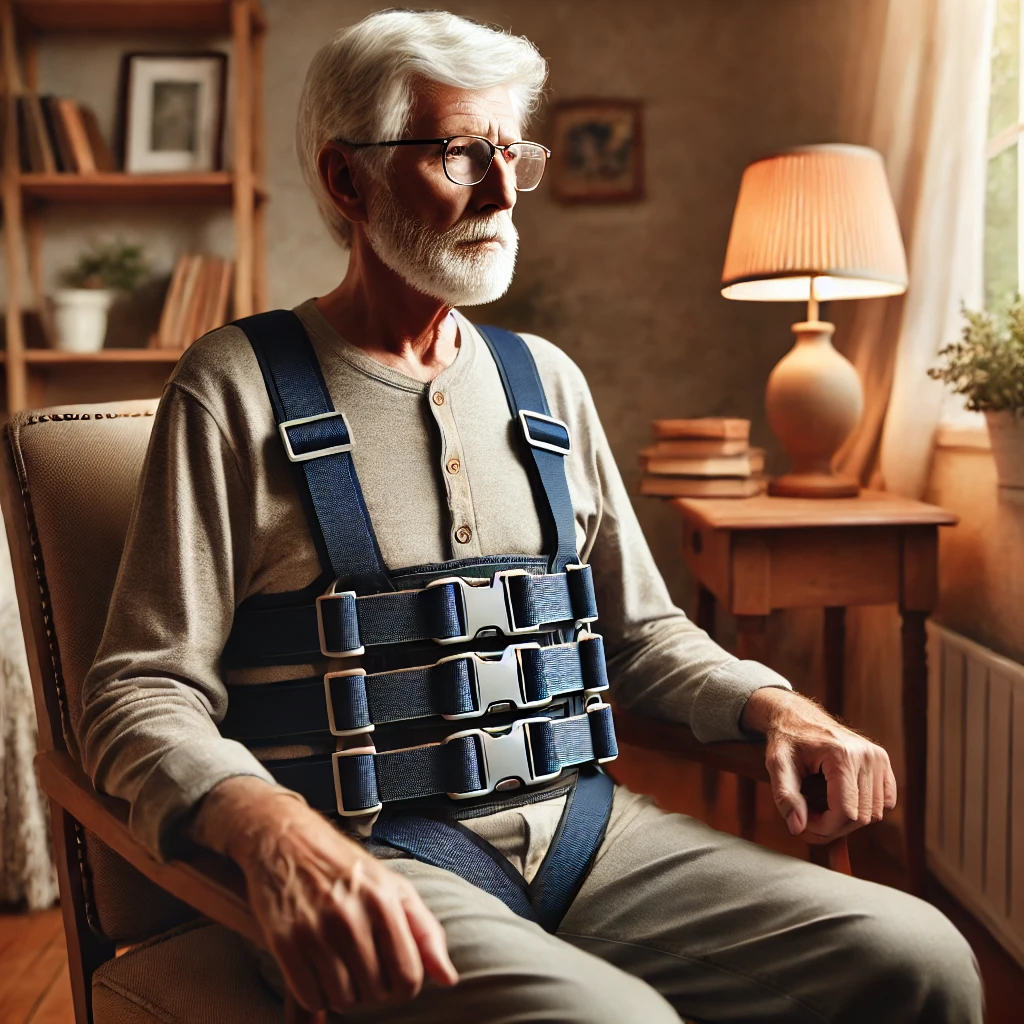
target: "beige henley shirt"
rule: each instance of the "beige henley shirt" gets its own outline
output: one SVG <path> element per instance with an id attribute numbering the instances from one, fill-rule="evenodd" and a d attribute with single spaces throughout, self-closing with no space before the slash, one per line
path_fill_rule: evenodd
<path id="1" fill-rule="evenodd" d="M 210 789 L 229 776 L 252 775 L 273 781 L 252 751 L 217 732 L 228 702 L 225 681 L 258 684 L 283 677 L 280 668 L 221 673 L 220 659 L 237 604 L 251 595 L 297 590 L 312 583 L 322 572 L 254 353 L 241 330 L 227 325 L 196 342 L 179 361 L 161 397 L 102 643 L 84 686 L 79 740 L 84 764 L 99 789 L 130 801 L 132 833 L 158 856 L 167 856 L 174 830 Z M 335 407 L 345 410 L 354 436 L 353 459 L 385 562 L 391 569 L 498 553 L 541 554 L 541 528 L 497 369 L 485 344 L 470 323 L 457 313 L 460 344 L 455 360 L 427 385 L 386 366 L 338 336 L 310 299 L 295 308 L 311 339 Z M 739 716 L 750 693 L 763 686 L 789 686 L 783 678 L 760 664 L 730 657 L 674 607 L 637 522 L 582 373 L 569 357 L 544 339 L 527 335 L 553 414 L 569 425 L 573 449 L 566 463 L 581 560 L 592 565 L 613 697 L 624 708 L 691 725 L 699 740 L 740 738 Z M 305 747 L 274 751 L 278 756 L 320 750 Z M 303 671 L 325 671 L 324 662 Z"/>

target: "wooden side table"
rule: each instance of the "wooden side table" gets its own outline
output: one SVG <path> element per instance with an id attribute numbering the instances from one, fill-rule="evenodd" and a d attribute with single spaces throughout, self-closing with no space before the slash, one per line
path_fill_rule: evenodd
<path id="1" fill-rule="evenodd" d="M 898 603 L 902 619 L 902 698 L 906 771 L 899 798 L 904 806 L 907 865 L 912 892 L 922 893 L 925 873 L 924 826 L 927 726 L 927 676 L 925 622 L 937 599 L 938 526 L 956 524 L 955 516 L 941 508 L 884 493 L 866 491 L 851 499 L 809 499 L 760 496 L 748 499 L 677 499 L 672 502 L 683 518 L 683 549 L 686 563 L 698 583 L 698 626 L 712 631 L 716 598 L 738 620 L 737 654 L 742 659 L 766 660 L 766 619 L 771 610 L 801 607 L 824 608 L 825 707 L 839 716 L 843 710 L 845 643 L 845 610 L 846 606 Z M 742 779 L 740 814 L 743 835 L 753 835 L 755 782 Z"/>

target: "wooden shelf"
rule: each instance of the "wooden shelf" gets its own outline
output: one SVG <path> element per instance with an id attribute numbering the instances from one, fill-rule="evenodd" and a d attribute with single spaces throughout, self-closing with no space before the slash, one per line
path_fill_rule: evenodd
<path id="1" fill-rule="evenodd" d="M 109 348 L 96 352 L 78 353 L 61 351 L 54 349 L 26 349 L 25 358 L 26 363 L 51 365 L 60 364 L 119 363 L 176 363 L 183 353 L 182 349 Z"/>
<path id="2" fill-rule="evenodd" d="M 39 30 L 62 31 L 119 31 L 164 30 L 200 33 L 229 33 L 231 29 L 231 0 L 15 0 L 14 7 L 22 23 Z M 254 4 L 252 15 L 253 30 L 262 31 L 265 25 L 258 4 Z"/>
<path id="3" fill-rule="evenodd" d="M 233 199 L 233 175 L 227 171 L 216 172 L 161 174 L 130 174 L 122 172 L 108 172 L 92 174 L 54 173 L 23 173 L 18 177 L 23 198 L 40 202 L 60 204 L 129 203 L 151 203 L 158 202 L 231 204 Z M 256 198 L 260 203 L 266 195 L 257 189 Z"/>

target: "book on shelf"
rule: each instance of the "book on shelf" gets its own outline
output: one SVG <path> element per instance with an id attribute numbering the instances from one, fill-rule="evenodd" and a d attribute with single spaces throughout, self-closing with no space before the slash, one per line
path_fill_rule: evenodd
<path id="1" fill-rule="evenodd" d="M 709 478 L 649 475 L 642 478 L 640 488 L 640 495 L 663 497 L 736 498 L 751 497 L 764 492 L 767 485 L 763 477 L 755 476 L 744 478 Z"/>
<path id="2" fill-rule="evenodd" d="M 656 440 L 675 439 L 735 440 L 745 441 L 749 439 L 750 421 L 745 419 L 712 417 L 690 419 L 662 419 L 653 421 L 653 430 Z"/>
<path id="3" fill-rule="evenodd" d="M 58 109 L 70 141 L 77 172 L 81 174 L 96 174 L 97 168 L 84 121 L 77 103 L 73 100 L 61 98 L 57 102 Z"/>
<path id="4" fill-rule="evenodd" d="M 762 473 L 764 469 L 764 449 L 753 448 L 735 455 L 703 457 L 689 457 L 667 456 L 660 452 L 657 445 L 644 450 L 641 454 L 641 464 L 646 473 L 657 475 L 666 475 L 709 478 L 714 477 L 745 478 Z"/>
<path id="5" fill-rule="evenodd" d="M 183 254 L 176 263 L 168 288 L 157 331 L 150 340 L 150 348 L 184 349 L 198 338 L 227 322 L 228 310 L 234 267 L 233 262 L 199 254 Z"/>
<path id="6" fill-rule="evenodd" d="M 701 458 L 727 457 L 744 454 L 748 451 L 749 445 L 747 439 L 722 439 L 680 438 L 658 441 L 644 451 L 658 457 Z"/>
<path id="7" fill-rule="evenodd" d="M 17 97 L 16 107 L 20 169 L 24 172 L 93 174 L 99 171 L 113 171 L 116 167 L 113 152 L 103 136 L 95 112 L 71 99 L 25 93 Z"/>

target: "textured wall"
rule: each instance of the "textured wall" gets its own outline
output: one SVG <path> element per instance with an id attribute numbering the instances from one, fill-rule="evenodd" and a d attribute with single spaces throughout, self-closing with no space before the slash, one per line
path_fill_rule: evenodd
<path id="1" fill-rule="evenodd" d="M 544 189 L 523 198 L 515 214 L 522 236 L 520 269 L 511 293 L 494 314 L 510 325 L 545 333 L 584 367 L 624 474 L 635 483 L 636 451 L 645 443 L 653 416 L 725 414 L 752 417 L 756 441 L 772 446 L 762 415 L 762 393 L 769 370 L 791 344 L 787 325 L 802 315 L 797 306 L 729 303 L 716 290 L 735 196 L 744 164 L 763 153 L 792 144 L 846 139 L 843 94 L 880 0 L 569 0 L 460 0 L 448 9 L 528 35 L 550 61 L 552 98 L 600 96 L 639 98 L 646 102 L 647 200 L 623 206 L 559 206 Z M 348 0 L 264 0 L 269 26 L 266 47 L 269 269 L 273 304 L 291 304 L 332 287 L 344 272 L 345 256 L 328 241 L 298 173 L 291 140 L 297 100 L 309 58 L 334 30 L 383 5 Z M 231 251 L 231 224 L 228 215 L 180 208 L 173 211 L 96 209 L 50 211 L 45 256 L 48 278 L 72 260 L 85 236 L 119 233 L 144 240 L 157 272 L 168 274 L 176 253 L 186 246 Z M 106 130 L 113 124 L 118 60 L 123 50 L 195 47 L 197 39 L 50 36 L 40 49 L 41 86 L 94 105 Z M 666 506 L 638 499 L 637 506 L 658 560 L 679 601 L 688 599 L 675 544 L 676 522 Z M 800 674 L 801 647 L 792 648 L 793 673 Z M 134 329 L 132 318 L 121 316 L 119 330 Z M 545 139 L 543 119 L 533 133 Z"/>

